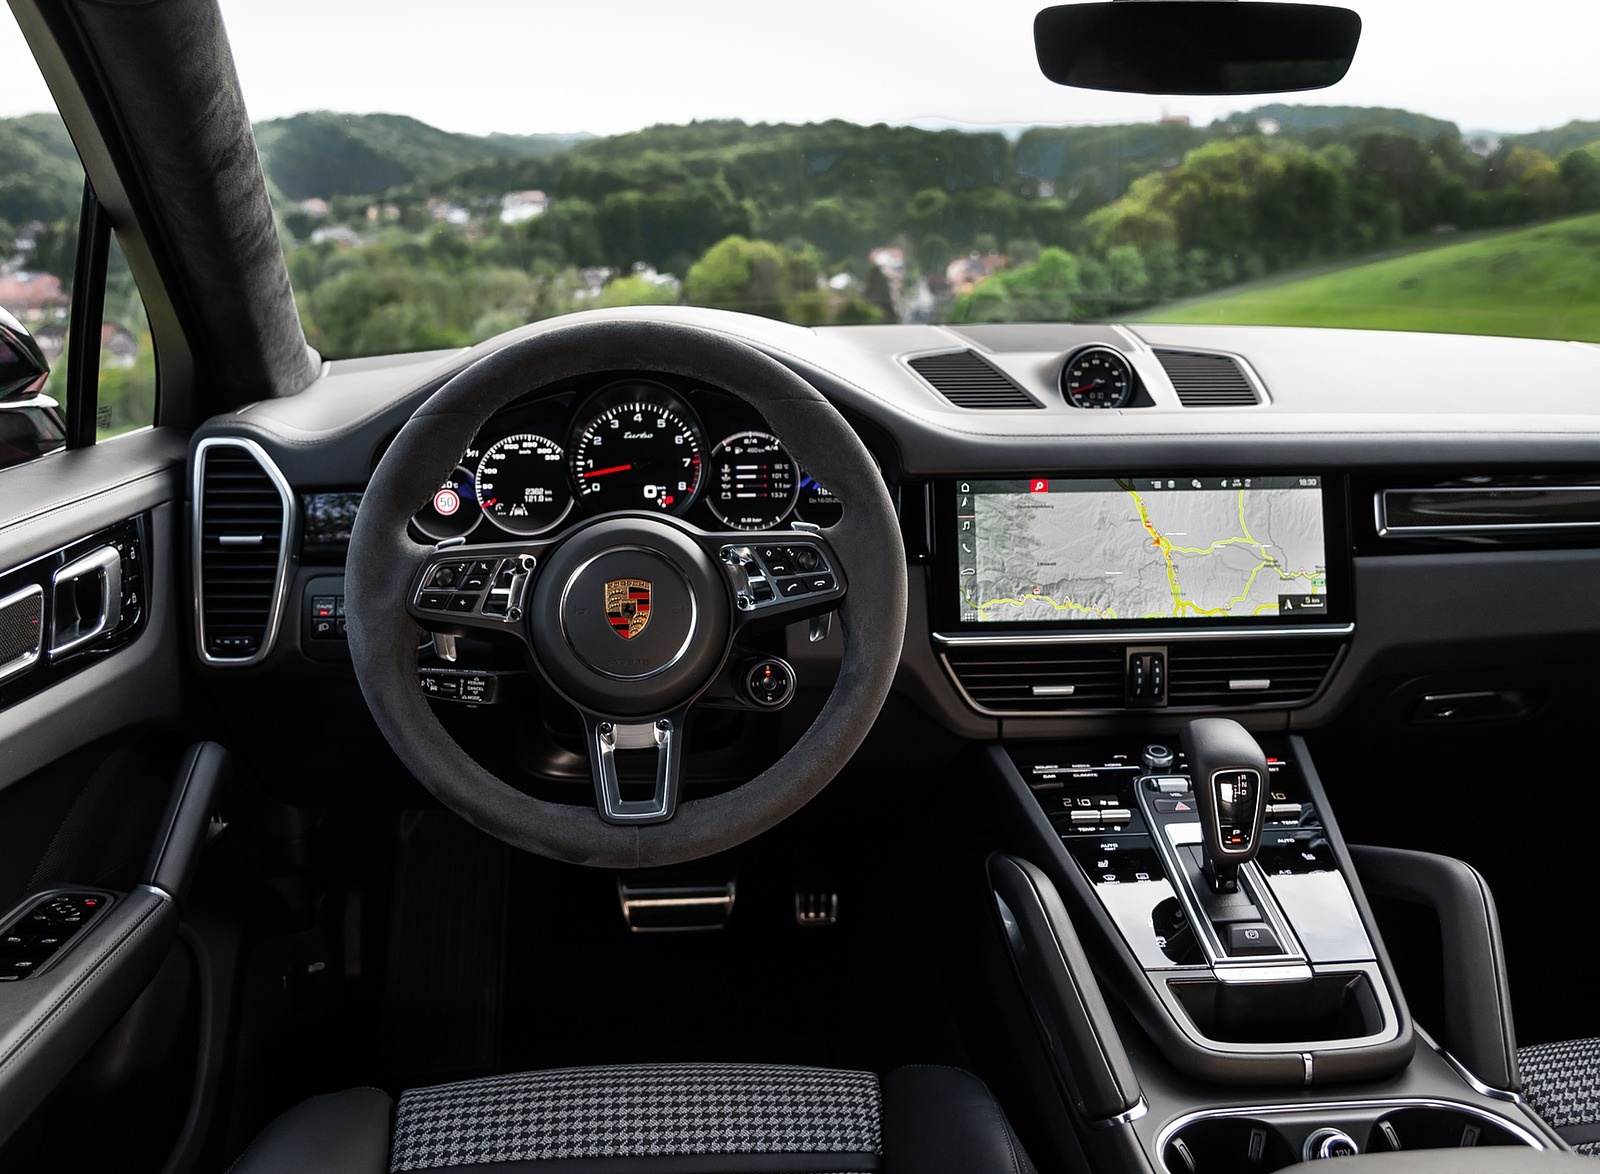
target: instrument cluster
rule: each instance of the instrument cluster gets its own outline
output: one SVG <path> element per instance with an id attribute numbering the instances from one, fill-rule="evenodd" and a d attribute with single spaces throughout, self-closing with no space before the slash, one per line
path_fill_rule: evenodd
<path id="1" fill-rule="evenodd" d="M 800 520 L 827 527 L 838 520 L 843 510 L 836 497 L 809 477 L 754 409 L 736 396 L 699 386 L 681 386 L 649 377 L 627 377 L 580 391 L 518 401 L 489 419 L 429 503 L 412 518 L 418 535 L 437 541 L 463 537 L 482 543 L 542 534 L 584 516 L 624 510 L 663 511 L 710 529 L 769 530 Z"/>

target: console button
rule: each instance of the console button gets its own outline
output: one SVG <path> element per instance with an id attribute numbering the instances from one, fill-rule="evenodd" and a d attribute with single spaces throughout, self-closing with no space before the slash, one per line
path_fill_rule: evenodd
<path id="1" fill-rule="evenodd" d="M 1075 826 L 1098 825 L 1102 822 L 1102 813 L 1097 810 L 1089 810 L 1073 809 L 1070 814 L 1070 823 Z"/>
<path id="2" fill-rule="evenodd" d="M 1280 954 L 1282 949 L 1271 928 L 1264 923 L 1258 922 L 1228 923 L 1226 948 L 1229 956 L 1247 956 Z"/>

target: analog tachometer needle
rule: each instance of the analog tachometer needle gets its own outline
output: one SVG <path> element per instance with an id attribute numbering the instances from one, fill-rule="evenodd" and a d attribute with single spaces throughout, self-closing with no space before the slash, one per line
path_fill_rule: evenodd
<path id="1" fill-rule="evenodd" d="M 581 476 L 585 479 L 593 478 L 617 472 L 627 471 L 635 467 L 631 464 L 625 464 L 584 472 Z"/>

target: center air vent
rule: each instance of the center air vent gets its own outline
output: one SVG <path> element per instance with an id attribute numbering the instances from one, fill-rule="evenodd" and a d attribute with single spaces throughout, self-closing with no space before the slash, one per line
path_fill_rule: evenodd
<path id="1" fill-rule="evenodd" d="M 198 645 L 202 659 L 213 664 L 244 665 L 261 660 L 276 634 L 287 567 L 292 500 L 286 482 L 266 454 L 250 440 L 208 439 L 201 441 L 195 455 L 194 526 Z"/>
<path id="2" fill-rule="evenodd" d="M 974 709 L 1001 717 L 1161 708 L 1179 710 L 1281 707 L 1306 703 L 1320 692 L 1344 647 L 1340 641 L 1314 637 L 1274 636 L 1173 641 L 1165 645 L 1084 642 L 953 645 L 945 651 L 946 665 Z M 1159 676 L 1150 681 L 1150 669 L 1159 662 Z"/>
<path id="3" fill-rule="evenodd" d="M 1153 352 L 1170 378 L 1181 404 L 1186 407 L 1225 407 L 1254 406 L 1261 402 L 1258 392 L 1237 359 L 1227 354 L 1154 348 Z"/>
<path id="4" fill-rule="evenodd" d="M 951 403 L 963 408 L 996 410 L 1041 408 L 1040 404 L 1000 370 L 970 349 L 915 357 L 907 361 L 910 367 Z"/>
<path id="5" fill-rule="evenodd" d="M 1286 705 L 1308 701 L 1319 692 L 1341 653 L 1342 643 L 1313 638 L 1273 638 L 1194 642 L 1169 646 L 1168 708 Z"/>
<path id="6" fill-rule="evenodd" d="M 1125 658 L 1122 646 L 1058 644 L 957 647 L 950 649 L 945 658 L 957 682 L 977 710 L 994 713 L 1042 715 L 1087 710 L 1117 709 L 1123 707 Z"/>

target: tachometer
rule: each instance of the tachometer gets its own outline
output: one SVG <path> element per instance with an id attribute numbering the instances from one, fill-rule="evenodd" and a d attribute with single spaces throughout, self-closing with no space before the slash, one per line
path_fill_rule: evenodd
<path id="1" fill-rule="evenodd" d="M 524 433 L 504 437 L 485 450 L 477 468 L 476 491 L 483 510 L 493 523 L 512 534 L 528 535 L 540 533 L 557 525 L 572 506 L 572 497 L 564 475 L 564 454 L 560 446 L 538 434 Z"/>
<path id="2" fill-rule="evenodd" d="M 702 475 L 701 425 L 688 405 L 665 389 L 652 384 L 632 383 L 607 389 L 586 405 L 572 442 L 571 473 L 580 498 L 591 510 L 654 509 L 683 514 L 699 492 Z"/>
<path id="3" fill-rule="evenodd" d="M 723 524 L 736 529 L 759 530 L 777 526 L 794 507 L 799 491 L 799 475 L 797 466 L 781 443 L 770 434 L 759 431 L 746 431 L 727 437 L 713 449 L 710 460 L 706 503 L 711 511 Z"/>
<path id="4" fill-rule="evenodd" d="M 1062 371 L 1061 384 L 1064 397 L 1075 407 L 1089 409 L 1116 409 L 1126 406 L 1132 397 L 1134 385 L 1134 374 L 1130 363 L 1121 353 L 1108 347 L 1097 346 L 1085 349 L 1075 355 Z"/>

